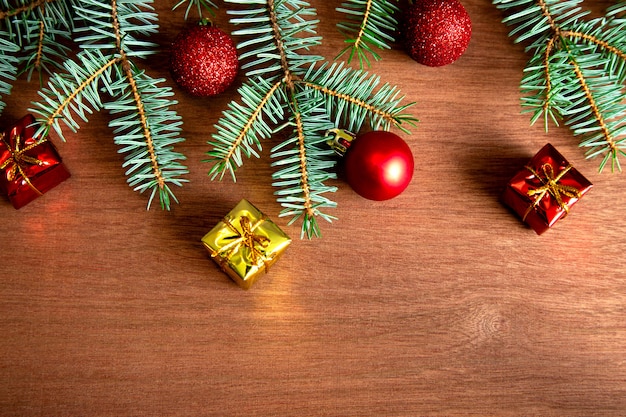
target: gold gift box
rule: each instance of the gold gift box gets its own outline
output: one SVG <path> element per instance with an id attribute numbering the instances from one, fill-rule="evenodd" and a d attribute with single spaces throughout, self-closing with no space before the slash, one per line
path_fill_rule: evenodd
<path id="1" fill-rule="evenodd" d="M 269 219 L 251 203 L 243 199 L 208 233 L 202 238 L 202 242 L 212 257 L 229 276 L 242 288 L 249 289 L 263 272 L 267 273 L 270 266 L 275 263 L 292 241 L 278 226 Z"/>

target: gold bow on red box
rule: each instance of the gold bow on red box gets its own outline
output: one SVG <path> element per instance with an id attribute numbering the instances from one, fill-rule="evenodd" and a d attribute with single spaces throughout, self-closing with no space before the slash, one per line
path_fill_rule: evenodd
<path id="1" fill-rule="evenodd" d="M 568 214 L 572 206 L 582 198 L 584 194 L 592 188 L 592 184 L 561 155 L 551 144 L 546 144 L 509 182 L 503 193 L 503 202 L 515 211 L 538 235 L 543 233 Z"/>
<path id="2" fill-rule="evenodd" d="M 0 190 L 7 194 L 15 208 L 20 208 L 51 189 L 66 179 L 70 177 L 55 147 L 47 138 L 36 137 L 36 121 L 32 115 L 27 115 L 6 131 L 0 133 Z"/>

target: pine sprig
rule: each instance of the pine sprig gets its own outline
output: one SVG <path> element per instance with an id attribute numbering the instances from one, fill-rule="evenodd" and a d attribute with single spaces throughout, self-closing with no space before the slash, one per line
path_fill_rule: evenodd
<path id="1" fill-rule="evenodd" d="M 56 73 L 51 76 L 46 86 L 39 91 L 41 100 L 33 104 L 29 111 L 36 115 L 40 125 L 38 135 L 47 135 L 50 129 L 54 129 L 61 139 L 65 140 L 61 122 L 75 133 L 80 127 L 80 123 L 76 120 L 76 116 L 84 122 L 88 122 L 88 114 L 101 110 L 103 106 L 98 86 L 102 79 L 108 85 L 112 79 L 111 72 L 113 67 L 119 63 L 118 58 L 106 57 L 97 51 L 93 52 L 86 50 L 78 54 L 76 60 L 67 60 L 64 64 L 65 72 Z"/>
<path id="2" fill-rule="evenodd" d="M 178 202 L 169 185 L 181 186 L 186 181 L 180 178 L 189 172 L 179 161 L 186 159 L 182 154 L 173 151 L 173 146 L 183 141 L 180 135 L 182 122 L 180 116 L 170 109 L 173 93 L 171 89 L 157 86 L 165 79 L 154 80 L 143 71 L 133 66 L 130 70 L 131 75 L 127 74 L 123 68 L 117 67 L 117 81 L 110 85 L 110 90 L 116 100 L 105 103 L 104 107 L 115 117 L 109 124 L 114 130 L 116 144 L 121 146 L 119 152 L 125 154 L 125 166 L 129 185 L 139 192 L 150 191 L 149 207 L 157 193 L 162 208 L 169 208 L 172 200 Z"/>
<path id="3" fill-rule="evenodd" d="M 158 32 L 158 18 L 151 5 L 152 1 L 124 0 L 116 0 L 105 3 L 99 0 L 79 0 L 80 4 L 76 11 L 78 17 L 84 19 L 87 24 L 77 29 L 77 34 L 84 34 L 76 39 L 82 49 L 100 49 L 105 55 L 119 53 L 123 60 L 135 57 L 144 58 L 155 53 L 158 45 L 145 39 Z M 102 18 L 107 15 L 111 18 Z"/>
<path id="4" fill-rule="evenodd" d="M 610 6 L 605 17 L 585 20 L 589 12 L 581 8 L 582 0 L 494 0 L 494 4 L 508 14 L 503 22 L 516 27 L 509 33 L 518 42 L 528 42 L 527 51 L 531 56 L 521 83 L 522 105 L 532 113 L 531 123 L 543 118 L 547 131 L 550 120 L 557 124 L 563 119 L 576 136 L 580 137 L 580 146 L 587 149 L 585 153 L 588 158 L 601 157 L 600 172 L 610 161 L 612 170 L 621 170 L 620 157 L 626 156 L 626 104 L 623 100 L 626 77 L 626 1 Z"/>
<path id="5" fill-rule="evenodd" d="M 381 58 L 375 49 L 391 49 L 390 43 L 395 42 L 394 34 L 398 29 L 398 20 L 393 16 L 399 12 L 396 0 L 348 0 L 335 10 L 346 15 L 347 20 L 337 24 L 338 29 L 347 37 L 344 42 L 348 45 L 338 54 L 338 58 L 349 52 L 347 60 L 348 64 L 357 56 L 361 69 L 371 66 L 370 56 L 378 62 Z"/>
<path id="6" fill-rule="evenodd" d="M 173 145 L 185 140 L 180 137 L 180 117 L 170 108 L 177 103 L 171 99 L 172 93 L 170 88 L 162 85 L 164 80 L 151 78 L 137 66 L 133 59 L 145 57 L 153 53 L 156 45 L 141 38 L 157 32 L 157 18 L 149 1 L 133 0 L 112 0 L 105 3 L 99 0 L 77 0 L 76 13 L 85 26 L 77 28 L 78 38 L 82 51 L 78 53 L 75 60 L 68 59 L 64 64 L 65 72 L 52 74 L 47 86 L 40 91 L 41 99 L 31 111 L 36 114 L 41 125 L 39 133 L 46 135 L 52 128 L 63 138 L 62 122 L 74 132 L 80 127 L 79 119 L 86 122 L 92 112 L 105 108 L 115 117 L 109 124 L 114 130 L 115 142 L 121 146 L 120 152 L 125 154 L 125 166 L 129 185 L 139 192 L 149 191 L 148 209 L 157 195 L 163 209 L 170 209 L 171 201 L 176 201 L 170 186 L 175 185 L 179 186 L 187 180 L 181 178 L 188 171 L 180 162 L 185 156 L 173 151 Z"/>
<path id="7" fill-rule="evenodd" d="M 278 125 L 284 118 L 285 110 L 283 106 L 287 101 L 282 80 L 270 84 L 266 79 L 258 77 L 250 80 L 239 88 L 238 92 L 241 97 L 241 103 L 234 101 L 229 104 L 229 109 L 224 111 L 223 116 L 216 125 L 217 132 L 212 135 L 212 140 L 208 142 L 212 149 L 207 152 L 208 158 L 205 162 L 213 163 L 209 176 L 213 179 L 217 178 L 222 179 L 225 173 L 229 171 L 234 181 L 236 179 L 235 170 L 243 164 L 242 154 L 249 158 L 250 156 L 261 157 L 257 150 L 262 151 L 261 139 L 269 139 L 274 132 L 274 126 Z"/>
<path id="8" fill-rule="evenodd" d="M 232 16 L 231 22 L 241 27 L 233 34 L 242 38 L 238 46 L 246 75 L 251 78 L 239 89 L 240 99 L 231 103 L 216 126 L 216 132 L 209 143 L 210 148 L 206 162 L 213 164 L 208 174 L 213 178 L 221 178 L 228 171 L 235 180 L 235 170 L 243 164 L 243 157 L 259 156 L 262 149 L 262 141 L 269 139 L 278 131 L 285 130 L 286 139 L 271 149 L 272 165 L 276 170 L 273 175 L 273 185 L 278 188 L 275 194 L 283 209 L 280 215 L 290 217 L 290 223 L 302 220 L 302 237 L 321 236 L 318 217 L 331 222 L 334 218 L 325 211 L 337 205 L 327 196 L 337 188 L 326 184 L 336 176 L 334 169 L 336 162 L 333 151 L 326 144 L 326 131 L 341 125 L 347 125 L 356 133 L 369 120 L 371 128 L 387 129 L 417 122 L 415 118 L 404 111 L 413 104 L 401 105 L 402 98 L 396 88 L 387 85 L 379 86 L 379 78 L 362 71 L 345 68 L 341 65 L 317 65 L 325 59 L 308 51 L 322 40 L 316 33 L 316 12 L 307 2 L 299 0 L 226 0 L 247 7 L 227 12 Z"/>
<path id="9" fill-rule="evenodd" d="M 335 208 L 337 203 L 324 196 L 328 193 L 336 191 L 336 187 L 325 185 L 326 181 L 337 178 L 333 170 L 336 161 L 331 157 L 334 152 L 327 147 L 324 132 L 334 127 L 320 102 L 311 101 L 306 91 L 301 91 L 291 98 L 294 109 L 289 119 L 289 125 L 294 127 L 288 139 L 272 149 L 271 155 L 275 160 L 271 165 L 280 169 L 273 174 L 273 186 L 278 187 L 277 200 L 283 207 L 282 216 L 291 217 L 289 225 L 302 218 L 302 233 L 309 237 L 322 236 L 316 216 L 330 222 L 335 218 L 325 212 L 326 208 Z"/>
<path id="10" fill-rule="evenodd" d="M 16 75 L 25 72 L 29 81 L 34 72 L 38 72 L 41 83 L 42 72 L 50 73 L 60 68 L 63 61 L 68 56 L 69 48 L 63 43 L 69 39 L 73 28 L 73 0 L 20 0 L 14 3 L 7 0 L 0 0 L 0 35 L 1 39 L 0 52 L 0 57 L 3 61 L 5 71 L 0 71 L 0 83 L 7 84 L 1 92 L 9 94 Z M 5 72 L 9 65 L 14 66 L 16 70 L 15 74 Z M 0 101 L 0 112 L 4 106 L 4 102 Z"/>
<path id="11" fill-rule="evenodd" d="M 241 51 L 239 58 L 243 63 L 241 68 L 245 71 L 245 75 L 249 77 L 260 75 L 281 77 L 285 75 L 292 78 L 305 72 L 309 65 L 321 61 L 324 57 L 309 54 L 309 49 L 320 45 L 322 40 L 321 36 L 315 36 L 318 19 L 312 19 L 316 16 L 316 12 L 306 1 L 294 0 L 226 0 L 227 3 L 247 5 L 251 8 L 239 10 L 228 10 L 228 14 L 232 15 L 231 22 L 235 25 L 245 25 L 244 28 L 234 31 L 232 35 L 244 38 L 236 47 Z"/>
<path id="12" fill-rule="evenodd" d="M 67 57 L 70 52 L 70 48 L 59 42 L 59 39 L 69 39 L 69 33 L 64 30 L 59 30 L 54 28 L 46 30 L 46 23 L 43 21 L 31 21 L 30 30 L 37 28 L 36 34 L 38 37 L 37 43 L 27 45 L 22 48 L 24 54 L 21 59 L 23 68 L 22 71 L 27 73 L 27 79 L 30 81 L 34 72 L 38 73 L 40 83 L 42 83 L 42 72 L 50 74 L 54 71 L 60 69 L 62 61 Z"/>
<path id="13" fill-rule="evenodd" d="M 368 120 L 371 130 L 388 130 L 395 126 L 406 133 L 410 133 L 405 124 L 416 126 L 416 118 L 404 112 L 413 104 L 401 105 L 404 98 L 396 87 L 386 84 L 380 86 L 380 77 L 376 75 L 371 75 L 362 70 L 355 70 L 334 64 L 328 68 L 324 65 L 317 69 L 312 66 L 301 82 L 307 87 L 312 90 L 312 94 L 316 95 L 315 100 L 326 103 L 326 114 L 335 115 L 333 122 L 336 126 L 344 126 L 351 131 L 358 131 Z"/>
<path id="14" fill-rule="evenodd" d="M 12 82 L 16 80 L 16 76 L 18 71 L 18 59 L 15 57 L 15 53 L 19 51 L 19 46 L 9 40 L 8 34 L 4 31 L 0 31 L 0 113 L 4 110 L 5 104 L 2 96 L 11 94 Z"/>

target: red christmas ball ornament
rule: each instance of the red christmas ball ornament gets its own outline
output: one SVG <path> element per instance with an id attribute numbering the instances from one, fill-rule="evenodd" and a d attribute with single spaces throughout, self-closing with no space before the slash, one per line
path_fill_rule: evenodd
<path id="1" fill-rule="evenodd" d="M 405 190 L 412 179 L 414 167 L 414 161 L 412 153 L 406 142 L 398 136 L 390 132 L 382 131 L 371 131 L 356 138 L 350 145 L 345 155 L 345 174 L 347 183 L 361 196 L 368 199 L 378 201 L 387 200 L 397 196 Z"/>
<path id="2" fill-rule="evenodd" d="M 170 60 L 170 71 L 175 82 L 184 90 L 194 96 L 203 97 L 216 95 L 226 90 L 235 80 L 239 67 L 239 63 L 236 48 L 230 36 L 217 27 L 211 26 L 203 21 L 198 25 L 185 29 L 177 36 L 172 45 Z"/>
<path id="3" fill-rule="evenodd" d="M 422 64 L 433 67 L 443 66 L 455 62 L 465 51 L 469 44 L 472 30 L 470 17 L 462 4 L 457 0 L 416 0 L 414 4 L 410 6 L 406 14 L 403 30 L 404 43 L 408 54 L 416 61 Z"/>

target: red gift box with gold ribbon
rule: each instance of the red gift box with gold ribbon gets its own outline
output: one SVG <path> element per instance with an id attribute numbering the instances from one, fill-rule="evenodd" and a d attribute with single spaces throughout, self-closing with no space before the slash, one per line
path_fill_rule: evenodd
<path id="1" fill-rule="evenodd" d="M 563 157 L 551 144 L 547 144 L 530 160 L 528 164 L 513 177 L 506 186 L 502 197 L 505 204 L 512 208 L 537 234 L 541 234 L 550 228 L 559 220 L 566 217 L 572 207 L 593 185 Z"/>
<path id="2" fill-rule="evenodd" d="M 37 129 L 35 118 L 31 115 L 26 115 L 13 126 L 0 134 L 0 190 L 6 194 L 15 208 L 19 209 L 45 193 L 70 177 L 70 174 L 64 165 L 55 147 L 47 138 L 34 137 Z"/>

